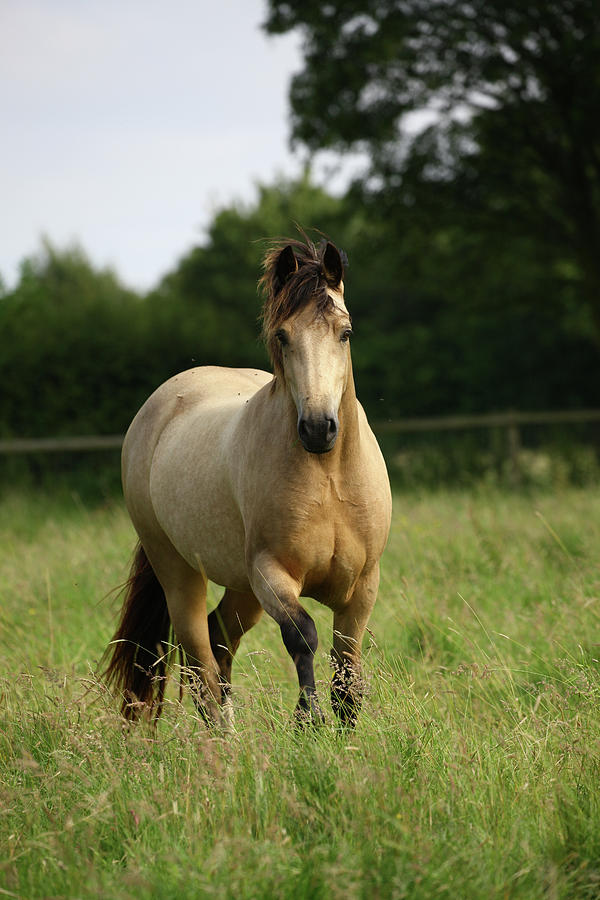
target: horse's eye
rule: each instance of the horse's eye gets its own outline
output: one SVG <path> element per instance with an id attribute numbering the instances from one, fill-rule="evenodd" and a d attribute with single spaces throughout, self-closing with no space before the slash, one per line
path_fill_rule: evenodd
<path id="1" fill-rule="evenodd" d="M 282 346 L 286 346 L 289 342 L 288 335 L 283 329 L 279 329 L 275 334 L 275 336 Z"/>
<path id="2" fill-rule="evenodd" d="M 353 333 L 351 329 L 346 329 L 341 335 L 340 340 L 343 342 L 347 342 Z"/>

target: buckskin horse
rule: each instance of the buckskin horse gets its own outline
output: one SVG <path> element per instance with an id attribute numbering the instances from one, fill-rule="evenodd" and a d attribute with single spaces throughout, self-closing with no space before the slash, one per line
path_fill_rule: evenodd
<path id="1" fill-rule="evenodd" d="M 387 540 L 391 514 L 391 493 L 384 460 L 355 392 L 350 349 L 351 319 L 344 301 L 344 257 L 330 241 L 315 245 L 309 238 L 277 243 L 266 254 L 261 285 L 264 294 L 263 335 L 273 364 L 273 374 L 246 368 L 197 367 L 172 377 L 152 394 L 132 421 L 123 445 L 122 472 L 126 505 L 139 538 L 117 632 L 108 649 L 107 682 L 121 692 L 123 716 L 134 720 L 142 710 L 160 709 L 164 698 L 165 654 L 171 627 L 186 656 L 198 706 L 209 722 L 227 723 L 233 658 L 243 635 L 266 611 L 279 625 L 283 642 L 296 667 L 300 692 L 295 715 L 318 724 L 324 718 L 316 694 L 313 662 L 318 641 L 315 623 L 299 601 L 301 596 L 312 597 L 333 611 L 331 704 L 342 724 L 353 727 L 362 699 L 360 656 L 363 636 L 378 592 L 380 559 Z M 207 616 L 207 580 L 226 588 L 219 605 Z"/>

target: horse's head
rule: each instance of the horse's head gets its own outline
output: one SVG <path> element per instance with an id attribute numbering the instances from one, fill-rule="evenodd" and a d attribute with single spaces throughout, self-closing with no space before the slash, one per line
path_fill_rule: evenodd
<path id="1" fill-rule="evenodd" d="M 265 274 L 262 280 L 266 295 L 263 317 L 263 331 L 277 377 L 284 383 L 296 406 L 298 435 L 305 449 L 313 453 L 326 453 L 334 447 L 339 428 L 339 408 L 350 374 L 349 338 L 352 332 L 351 320 L 344 302 L 344 266 L 341 254 L 332 243 L 324 243 L 318 248 L 309 241 L 305 244 L 296 241 L 277 246 L 265 259 Z"/>

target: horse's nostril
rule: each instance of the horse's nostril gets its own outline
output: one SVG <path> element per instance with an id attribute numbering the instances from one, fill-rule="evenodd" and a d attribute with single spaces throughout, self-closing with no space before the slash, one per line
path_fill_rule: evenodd
<path id="1" fill-rule="evenodd" d="M 327 435 L 328 439 L 332 439 L 337 433 L 338 426 L 336 420 L 330 417 L 327 421 Z"/>

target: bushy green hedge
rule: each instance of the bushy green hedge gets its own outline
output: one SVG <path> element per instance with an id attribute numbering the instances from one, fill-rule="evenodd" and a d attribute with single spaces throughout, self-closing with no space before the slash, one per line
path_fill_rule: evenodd
<path id="1" fill-rule="evenodd" d="M 80 249 L 57 250 L 46 242 L 38 254 L 24 262 L 17 287 L 0 294 L 0 437 L 122 433 L 149 392 L 178 370 L 201 364 L 267 366 L 267 357 L 258 337 L 260 305 L 256 285 L 267 240 L 294 232 L 296 220 L 308 227 L 316 225 L 347 251 L 350 261 L 345 290 L 354 321 L 353 358 L 358 394 L 373 419 L 505 409 L 546 409 L 597 405 L 599 356 L 592 327 L 578 301 L 576 276 L 545 265 L 532 242 L 510 237 L 493 251 L 459 229 L 427 232 L 416 222 L 401 235 L 355 197 L 333 198 L 307 178 L 261 188 L 255 205 L 224 209 L 216 215 L 203 244 L 187 253 L 154 290 L 144 297 L 124 287 L 113 272 L 96 270 Z"/>

